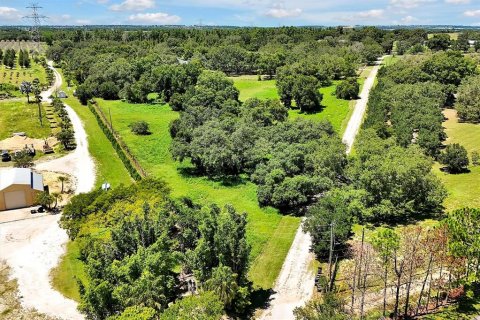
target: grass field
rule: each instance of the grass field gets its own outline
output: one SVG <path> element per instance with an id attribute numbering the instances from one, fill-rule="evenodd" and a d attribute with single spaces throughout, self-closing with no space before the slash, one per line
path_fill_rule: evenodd
<path id="1" fill-rule="evenodd" d="M 458 38 L 460 34 L 461 33 L 455 32 L 453 33 L 446 33 L 450 36 L 450 40 L 458 40 Z M 428 39 L 430 39 L 434 37 L 435 35 L 440 34 L 442 33 L 431 33 L 429 34 L 428 35 Z"/>
<path id="2" fill-rule="evenodd" d="M 16 66 L 15 68 L 11 69 L 3 65 L 0 66 L 0 83 L 9 83 L 13 85 L 18 86 L 24 81 L 29 81 L 30 83 L 33 79 L 38 78 L 42 84 L 46 82 L 46 74 L 44 68 L 40 65 L 36 63 L 32 60 L 31 62 L 32 64 L 30 68 L 23 68 Z"/>
<path id="3" fill-rule="evenodd" d="M 2 101 L 0 104 L 0 140 L 10 137 L 15 132 L 25 132 L 29 138 L 46 138 L 51 135 L 51 131 L 44 107 L 42 105 L 43 126 L 40 125 L 38 113 L 38 108 L 37 104 L 33 103 L 28 104 L 26 101 Z"/>
<path id="4" fill-rule="evenodd" d="M 465 207 L 480 207 L 480 166 L 475 167 L 471 166 L 468 168 L 472 171 L 462 174 L 450 174 L 440 171 L 440 164 L 434 165 L 434 172 L 438 175 L 445 185 L 449 193 L 449 195 L 445 202 L 445 206 L 448 211 Z M 470 154 L 474 151 L 480 152 L 480 125 L 476 124 L 463 123 L 459 123 L 457 119 L 455 110 L 448 109 L 444 113 L 448 119 L 444 124 L 445 130 L 448 137 L 446 144 L 458 143 L 464 146 Z"/>
<path id="5" fill-rule="evenodd" d="M 280 215 L 274 208 L 260 208 L 256 196 L 256 186 L 245 178 L 233 183 L 226 183 L 219 181 L 213 181 L 205 177 L 192 176 L 188 172 L 192 167 L 187 163 L 181 164 L 173 160 L 169 151 L 171 140 L 168 128 L 171 121 L 178 117 L 178 113 L 171 110 L 169 106 L 151 105 L 133 105 L 119 101 L 106 101 L 98 99 L 99 104 L 107 114 L 111 110 L 113 125 L 150 175 L 164 179 L 171 186 L 173 197 L 188 196 L 198 201 L 224 205 L 228 203 L 234 205 L 237 210 L 248 212 L 248 238 L 252 248 L 250 278 L 255 284 L 264 288 L 271 288 L 280 270 L 300 222 L 299 218 Z M 132 121 L 145 120 L 150 124 L 151 136 L 138 136 L 131 133 L 128 126 Z"/>
<path id="6" fill-rule="evenodd" d="M 356 101 L 341 100 L 335 97 L 336 86 L 342 81 L 334 81 L 332 85 L 319 89 L 323 96 L 322 104 L 323 108 L 320 112 L 309 114 L 301 113 L 299 109 L 290 109 L 289 114 L 292 119 L 299 117 L 315 120 L 329 120 L 335 129 L 340 135 L 344 132 Z M 244 101 L 250 98 L 269 99 L 279 99 L 275 80 L 268 80 L 258 81 L 258 77 L 253 75 L 247 75 L 249 76 L 231 77 L 235 85 L 240 92 L 240 100 Z M 363 71 L 359 78 L 359 82 L 362 86 L 371 69 L 370 67 Z"/>

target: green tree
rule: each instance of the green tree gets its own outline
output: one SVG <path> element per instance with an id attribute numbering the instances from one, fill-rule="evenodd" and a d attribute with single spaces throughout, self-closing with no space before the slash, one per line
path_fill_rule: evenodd
<path id="1" fill-rule="evenodd" d="M 463 171 L 467 168 L 469 164 L 469 160 L 467 151 L 464 147 L 459 144 L 455 143 L 447 146 L 445 150 L 440 157 L 440 162 L 445 165 L 446 165 L 449 172 L 454 173 L 458 173 Z"/>
<path id="2" fill-rule="evenodd" d="M 336 88 L 336 92 L 335 93 L 337 98 L 346 100 L 350 100 L 358 98 L 360 86 L 359 85 L 356 78 L 348 78 L 337 86 Z"/>
<path id="3" fill-rule="evenodd" d="M 321 104 L 323 97 L 319 90 L 319 82 L 315 77 L 311 76 L 300 75 L 295 78 L 294 83 L 292 91 L 293 99 L 295 100 L 297 107 L 299 107 L 302 112 L 308 113 L 312 112 L 317 111 L 321 108 Z"/>
<path id="4" fill-rule="evenodd" d="M 224 305 L 215 292 L 207 291 L 198 295 L 188 296 L 178 300 L 167 308 L 160 316 L 160 320 L 217 320 L 221 319 L 224 313 Z"/>
<path id="5" fill-rule="evenodd" d="M 434 36 L 430 38 L 427 42 L 427 47 L 435 51 L 446 50 L 450 47 L 451 43 L 450 36 L 449 34 L 435 34 Z"/>
<path id="6" fill-rule="evenodd" d="M 480 122 L 480 76 L 475 76 L 464 80 L 458 89 L 457 98 L 455 105 L 456 110 L 457 109 L 459 118 L 463 121 L 476 123 Z"/>
<path id="7" fill-rule="evenodd" d="M 350 317 L 345 313 L 344 308 L 344 301 L 333 293 L 326 293 L 321 300 L 316 298 L 311 300 L 303 307 L 298 307 L 294 309 L 294 315 L 296 320 L 346 320 Z"/>
<path id="8" fill-rule="evenodd" d="M 41 91 L 40 82 L 38 78 L 35 78 L 32 82 L 32 93 L 34 94 L 35 100 L 38 106 L 38 112 L 40 125 L 43 126 L 42 108 L 41 104 L 42 100 Z"/>
<path id="9" fill-rule="evenodd" d="M 143 121 L 137 121 L 130 124 L 129 125 L 131 131 L 137 135 L 146 135 L 150 134 L 149 125 L 147 122 Z"/>
<path id="10" fill-rule="evenodd" d="M 26 95 L 27 99 L 27 103 L 30 103 L 30 93 L 34 92 L 33 91 L 32 83 L 27 81 L 23 81 L 20 86 L 20 89 L 21 93 Z"/>
<path id="11" fill-rule="evenodd" d="M 443 221 L 447 227 L 449 238 L 448 244 L 449 250 L 455 257 L 466 257 L 467 275 L 467 282 L 471 283 L 479 280 L 480 251 L 480 209 L 463 208 L 463 209 L 456 210 L 448 214 L 447 218 Z"/>
<path id="12" fill-rule="evenodd" d="M 42 192 L 36 195 L 36 203 L 40 205 L 49 210 L 51 210 L 54 203 L 56 203 L 56 197 L 52 195 L 54 194 L 50 194 L 47 192 Z"/>
<path id="13" fill-rule="evenodd" d="M 19 168 L 28 168 L 33 167 L 34 163 L 33 162 L 33 158 L 27 151 L 23 150 L 22 151 L 16 152 L 13 157 L 14 165 L 14 167 Z"/>
<path id="14" fill-rule="evenodd" d="M 212 274 L 211 278 L 206 281 L 203 285 L 204 290 L 214 292 L 218 297 L 225 307 L 229 308 L 232 304 L 234 300 L 237 293 L 238 286 L 237 281 L 237 274 L 233 273 L 232 269 L 229 267 L 221 264 L 212 270 Z"/>
<path id="15" fill-rule="evenodd" d="M 69 150 L 71 147 L 72 143 L 74 140 L 74 134 L 73 130 L 69 129 L 65 129 L 63 128 L 56 134 L 56 138 L 63 144 L 65 150 Z"/>
<path id="16" fill-rule="evenodd" d="M 60 193 L 64 194 L 64 187 L 65 183 L 68 183 L 69 182 L 69 178 L 66 176 L 59 176 L 57 180 L 61 183 L 61 191 Z"/>
<path id="17" fill-rule="evenodd" d="M 372 243 L 374 247 L 378 253 L 380 257 L 382 265 L 384 269 L 383 274 L 383 280 L 384 284 L 383 293 L 383 316 L 386 316 L 387 297 L 388 277 L 388 271 L 392 264 L 393 258 L 400 245 L 400 238 L 397 233 L 393 230 L 389 228 L 379 228 L 373 236 L 372 239 Z"/>

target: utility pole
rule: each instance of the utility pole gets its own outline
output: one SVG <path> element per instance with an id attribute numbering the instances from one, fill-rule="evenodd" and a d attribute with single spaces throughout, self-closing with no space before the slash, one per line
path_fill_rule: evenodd
<path id="1" fill-rule="evenodd" d="M 332 263 L 334 244 L 334 240 L 335 242 L 334 235 L 334 226 L 335 222 L 333 220 L 330 225 L 330 241 L 329 260 L 329 285 L 328 290 L 331 291 L 332 276 Z"/>
<path id="2" fill-rule="evenodd" d="M 40 54 L 40 42 L 41 38 L 40 31 L 41 21 L 42 19 L 46 19 L 49 17 L 39 14 L 39 10 L 43 8 L 38 5 L 38 3 L 31 3 L 30 5 L 25 8 L 30 9 L 32 11 L 30 15 L 23 17 L 26 19 L 31 19 L 33 23 L 32 24 L 30 31 L 32 39 L 36 44 L 37 46 L 37 50 Z"/>

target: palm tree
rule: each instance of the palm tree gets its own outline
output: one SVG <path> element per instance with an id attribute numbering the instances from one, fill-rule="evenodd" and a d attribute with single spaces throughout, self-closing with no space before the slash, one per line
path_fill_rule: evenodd
<path id="1" fill-rule="evenodd" d="M 238 286 L 236 280 L 237 275 L 227 266 L 221 265 L 218 267 L 213 269 L 212 273 L 212 277 L 204 283 L 204 289 L 207 291 L 212 291 L 216 293 L 225 306 L 229 306 L 235 297 L 237 290 Z"/>
<path id="2" fill-rule="evenodd" d="M 58 202 L 62 200 L 62 198 L 61 194 L 57 193 L 51 193 L 51 196 L 52 198 L 55 202 L 54 208 L 56 208 L 58 204 Z"/>
<path id="3" fill-rule="evenodd" d="M 32 83 L 27 81 L 23 81 L 20 86 L 20 91 L 27 96 L 27 102 L 30 103 L 29 96 L 33 89 L 32 87 Z"/>
<path id="4" fill-rule="evenodd" d="M 63 194 L 64 192 L 64 184 L 69 182 L 69 178 L 65 176 L 59 176 L 58 179 L 59 182 L 61 182 L 61 192 L 59 193 Z"/>
<path id="5" fill-rule="evenodd" d="M 38 78 L 35 78 L 32 83 L 32 92 L 33 92 L 35 96 L 36 102 L 38 104 L 39 118 L 41 126 L 43 126 L 42 118 L 41 105 L 42 98 L 41 93 L 40 82 Z"/>

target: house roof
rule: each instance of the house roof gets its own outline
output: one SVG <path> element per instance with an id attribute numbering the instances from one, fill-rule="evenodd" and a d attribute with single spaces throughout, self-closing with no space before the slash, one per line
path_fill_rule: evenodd
<path id="1" fill-rule="evenodd" d="M 15 168 L 11 169 L 0 171 L 0 191 L 4 190 L 12 185 L 26 185 L 30 186 L 33 190 L 44 191 L 43 176 L 27 168 Z"/>

